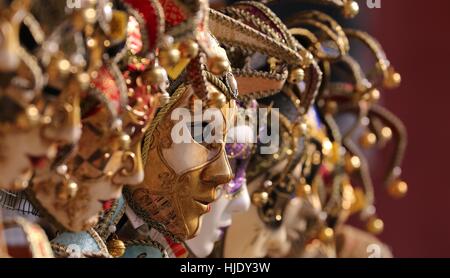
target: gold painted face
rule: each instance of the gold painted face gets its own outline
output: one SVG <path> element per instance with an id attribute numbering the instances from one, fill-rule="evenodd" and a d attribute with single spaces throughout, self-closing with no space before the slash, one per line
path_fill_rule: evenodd
<path id="1" fill-rule="evenodd" d="M 56 153 L 57 148 L 67 144 L 71 145 L 76 144 L 80 136 L 81 130 L 79 108 L 79 98 L 80 86 L 75 76 L 67 73 L 63 79 L 58 66 L 60 60 L 55 56 L 52 63 L 41 68 L 37 58 L 29 54 L 19 39 L 19 28 L 28 12 L 25 2 L 16 1 L 8 7 L 4 9 L 0 15 L 0 60 L 4 61 L 0 67 L 0 154 L 0 187 L 11 190 L 19 190 L 24 189 L 35 170 L 39 173 L 48 170 Z M 34 29 L 24 23 L 23 28 Z M 44 85 L 44 71 L 47 75 Z M 37 30 L 40 26 L 34 26 Z"/>
<path id="2" fill-rule="evenodd" d="M 0 69 L 0 187 L 9 190 L 20 190 L 26 187 L 31 176 L 34 168 L 42 166 L 42 162 L 46 162 L 55 154 L 55 147 L 52 142 L 43 136 L 40 131 L 45 125 L 45 119 L 51 119 L 51 115 L 46 112 L 40 104 L 43 100 L 40 94 L 43 86 L 43 79 L 42 72 L 35 58 L 27 53 L 25 49 L 20 46 L 19 35 L 19 28 L 25 10 L 16 5 L 13 7 L 2 8 L 0 15 L 0 58 L 2 62 Z"/>
<path id="3" fill-rule="evenodd" d="M 156 109 L 157 101 L 157 97 L 151 94 L 142 80 L 140 76 L 141 72 L 139 71 L 133 72 L 128 70 L 124 75 L 127 81 L 128 91 L 128 103 L 123 114 L 123 130 L 130 136 L 131 144 L 129 159 L 132 156 L 135 162 L 128 170 L 121 175 L 115 177 L 114 182 L 118 184 L 135 185 L 141 183 L 144 178 L 144 171 L 141 151 L 142 145 L 141 143 L 145 133 L 153 119 Z"/>
<path id="4" fill-rule="evenodd" d="M 149 147 L 146 155 L 145 178 L 142 184 L 128 189 L 125 194 L 132 208 L 149 223 L 160 223 L 169 232 L 179 239 L 185 240 L 194 237 L 198 231 L 201 224 L 201 216 L 209 211 L 210 205 L 216 198 L 216 189 L 219 185 L 228 183 L 232 177 L 231 169 L 225 151 L 226 123 L 230 121 L 235 112 L 235 101 L 229 101 L 220 109 L 215 109 L 223 120 L 221 125 L 215 127 L 222 132 L 220 142 L 207 143 L 196 141 L 195 136 L 190 136 L 188 141 L 177 143 L 173 140 L 172 131 L 177 122 L 171 119 L 176 108 L 187 108 L 190 114 L 194 114 L 193 102 L 197 99 L 191 86 L 181 85 L 172 97 L 173 103 L 167 111 L 158 122 L 150 127 L 149 134 L 146 138 Z M 192 120 L 188 125 L 208 125 L 208 122 Z M 208 84 L 210 90 L 218 91 L 213 85 Z M 204 102 L 204 108 L 209 107 Z"/>
<path id="5" fill-rule="evenodd" d="M 35 197 L 40 205 L 46 210 L 47 216 L 53 219 L 55 223 L 70 231 L 80 231 L 88 229 L 97 223 L 99 216 L 113 201 L 121 196 L 123 184 L 117 181 L 121 178 L 134 170 L 136 163 L 135 154 L 129 151 L 130 140 L 129 135 L 122 131 L 122 122 L 118 116 L 120 105 L 119 91 L 114 80 L 111 69 L 101 68 L 98 73 L 98 78 L 92 83 L 95 88 L 83 100 L 81 104 L 83 117 L 82 121 L 83 127 L 81 136 L 76 154 L 68 160 L 66 169 L 57 169 L 58 174 L 33 180 L 33 189 Z"/>

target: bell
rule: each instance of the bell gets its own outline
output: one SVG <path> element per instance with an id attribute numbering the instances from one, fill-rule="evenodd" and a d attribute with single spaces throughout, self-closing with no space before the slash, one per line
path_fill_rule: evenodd
<path id="1" fill-rule="evenodd" d="M 142 76 L 142 78 L 145 84 L 150 86 L 153 85 L 160 85 L 165 83 L 167 79 L 167 73 L 164 68 L 163 68 L 159 66 L 155 66 L 155 67 L 151 69 L 144 72 Z"/>
<path id="2" fill-rule="evenodd" d="M 384 87 L 385 87 L 389 89 L 394 89 L 400 86 L 401 82 L 401 75 L 397 72 L 395 70 L 392 66 L 388 68 L 383 82 Z"/>
<path id="3" fill-rule="evenodd" d="M 309 195 L 311 193 L 312 189 L 311 185 L 307 184 L 305 184 L 301 183 L 297 188 L 296 193 L 298 197 L 303 197 Z"/>
<path id="4" fill-rule="evenodd" d="M 325 109 L 327 113 L 331 114 L 335 114 L 337 112 L 338 108 L 337 102 L 335 101 L 328 101 L 327 100 Z"/>
<path id="5" fill-rule="evenodd" d="M 213 91 L 209 92 L 207 97 L 208 99 L 208 105 L 211 107 L 221 108 L 222 107 L 226 104 L 227 101 L 225 95 L 217 91 Z"/>
<path id="6" fill-rule="evenodd" d="M 381 129 L 381 134 L 384 140 L 388 140 L 392 139 L 393 134 L 392 129 L 386 126 Z"/>
<path id="7" fill-rule="evenodd" d="M 189 59 L 195 58 L 198 55 L 199 51 L 199 45 L 195 42 L 191 40 L 188 40 L 180 44 L 181 57 Z"/>
<path id="8" fill-rule="evenodd" d="M 366 227 L 367 231 L 375 235 L 377 235 L 383 232 L 384 228 L 384 223 L 380 218 L 376 217 L 371 217 L 368 221 Z"/>
<path id="9" fill-rule="evenodd" d="M 125 150 L 128 150 L 130 148 L 131 140 L 130 136 L 129 135 L 124 133 L 124 134 L 121 135 L 120 140 L 121 148 Z"/>
<path id="10" fill-rule="evenodd" d="M 227 59 L 223 57 L 219 56 L 215 56 L 208 59 L 208 68 L 211 72 L 212 73 L 216 75 L 221 75 L 230 68 L 230 65 Z"/>
<path id="11" fill-rule="evenodd" d="M 329 227 L 325 227 L 320 230 L 318 237 L 322 242 L 327 243 L 332 241 L 334 237 L 334 231 L 333 229 Z"/>
<path id="12" fill-rule="evenodd" d="M 346 155 L 345 158 L 345 170 L 349 173 L 351 173 L 356 170 L 360 168 L 361 164 L 360 158 L 358 156 L 354 156 Z"/>
<path id="13" fill-rule="evenodd" d="M 377 138 L 375 134 L 371 132 L 367 132 L 363 134 L 360 139 L 360 143 L 364 148 L 368 149 L 372 147 L 376 144 L 377 140 Z"/>
<path id="14" fill-rule="evenodd" d="M 252 203 L 257 206 L 261 206 L 266 204 L 268 201 L 269 196 L 267 192 L 263 191 L 264 192 L 256 192 L 252 194 Z"/>
<path id="15" fill-rule="evenodd" d="M 116 258 L 123 256 L 125 252 L 126 248 L 125 243 L 122 241 L 118 239 L 113 239 L 107 242 L 107 244 L 108 252 L 111 253 L 109 254 Z"/>
<path id="16" fill-rule="evenodd" d="M 379 90 L 377 89 L 372 89 L 369 94 L 369 99 L 371 102 L 375 102 L 379 101 L 380 97 L 380 95 L 381 95 Z"/>
<path id="17" fill-rule="evenodd" d="M 353 0 L 348 0 L 344 2 L 343 11 L 344 16 L 347 18 L 352 18 L 356 16 L 359 12 L 359 6 L 357 2 Z"/>
<path id="18" fill-rule="evenodd" d="M 165 67 L 171 67 L 175 65 L 179 62 L 181 55 L 180 50 L 179 50 L 176 48 L 171 48 L 167 50 L 161 50 L 158 56 L 159 61 L 162 66 Z"/>
<path id="19" fill-rule="evenodd" d="M 301 68 L 296 68 L 291 71 L 289 75 L 288 82 L 291 84 L 297 84 L 302 81 L 304 80 L 305 74 L 304 70 Z"/>
<path id="20" fill-rule="evenodd" d="M 388 185 L 388 192 L 390 196 L 396 199 L 398 199 L 402 198 L 406 195 L 408 190 L 408 186 L 407 183 L 401 180 L 395 180 L 395 181 Z"/>

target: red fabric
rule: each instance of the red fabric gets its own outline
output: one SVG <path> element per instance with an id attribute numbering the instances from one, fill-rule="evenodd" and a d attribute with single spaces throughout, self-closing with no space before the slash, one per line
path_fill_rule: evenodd
<path id="1" fill-rule="evenodd" d="M 106 97 L 106 98 L 112 102 L 114 106 L 118 113 L 120 110 L 120 92 L 118 87 L 115 81 L 113 76 L 109 71 L 107 67 L 103 67 L 98 71 L 98 75 L 97 78 L 92 81 L 92 83 L 98 91 L 102 92 Z"/>
<path id="2" fill-rule="evenodd" d="M 165 16 L 166 23 L 170 26 L 175 26 L 187 20 L 187 17 L 180 7 L 173 1 L 171 0 L 159 0 L 163 8 Z"/>
<path id="3" fill-rule="evenodd" d="M 154 49 L 158 40 L 157 35 L 159 34 L 158 30 L 161 23 L 158 18 L 156 9 L 150 1 L 144 0 L 125 0 L 125 2 L 132 6 L 135 10 L 139 12 L 142 18 L 145 20 L 147 32 L 147 36 L 149 41 L 148 44 L 150 49 Z"/>

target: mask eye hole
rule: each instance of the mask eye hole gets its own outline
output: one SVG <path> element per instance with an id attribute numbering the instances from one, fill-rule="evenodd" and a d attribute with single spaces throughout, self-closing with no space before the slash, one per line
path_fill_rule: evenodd
<path id="1" fill-rule="evenodd" d="M 213 137 L 211 125 L 208 124 L 210 123 L 205 121 L 199 122 L 201 121 L 197 121 L 195 122 L 191 122 L 189 127 L 187 128 L 190 128 L 191 137 L 199 144 L 203 145 L 204 147 L 206 144 L 206 142 L 208 142 L 212 135 Z"/>

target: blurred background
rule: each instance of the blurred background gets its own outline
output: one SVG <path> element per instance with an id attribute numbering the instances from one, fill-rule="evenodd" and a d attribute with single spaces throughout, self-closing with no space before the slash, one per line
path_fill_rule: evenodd
<path id="1" fill-rule="evenodd" d="M 380 41 L 393 65 L 402 74 L 402 84 L 399 89 L 382 92 L 382 103 L 402 120 L 408 129 L 409 143 L 403 166 L 403 179 L 409 184 L 409 191 L 406 197 L 400 200 L 392 200 L 384 190 L 381 180 L 375 180 L 377 213 L 385 222 L 385 231 L 379 237 L 392 247 L 395 257 L 450 257 L 450 183 L 445 175 L 450 172 L 450 92 L 449 88 L 450 72 L 450 1 L 446 0 L 415 1 L 407 0 L 381 0 L 381 9 L 369 9 L 366 0 L 357 0 L 360 7 L 360 13 L 356 18 L 345 23 L 367 31 Z M 293 9 L 291 5 L 300 5 L 290 0 L 275 1 L 277 14 L 285 19 Z M 382 172 L 388 157 L 381 155 L 373 158 L 372 162 L 375 167 L 375 172 Z M 351 223 L 359 224 L 356 218 Z"/>
<path id="2" fill-rule="evenodd" d="M 382 0 L 382 9 L 368 9 L 364 2 L 360 4 L 364 17 L 367 21 L 369 30 L 380 41 L 394 66 L 402 75 L 402 86 L 394 91 L 384 93 L 383 102 L 392 111 L 401 118 L 407 127 L 409 136 L 409 145 L 403 165 L 403 178 L 409 183 L 409 192 L 405 199 L 398 201 L 392 200 L 381 189 L 377 194 L 378 211 L 385 223 L 385 231 L 380 237 L 391 246 L 396 257 L 450 257 L 450 183 L 445 175 L 450 172 L 450 128 L 450 94 L 447 81 L 450 81 L 450 18 L 448 14 L 450 10 L 450 1 L 441 0 L 421 1 L 399 0 Z M 383 159 L 379 158 L 378 164 L 382 164 Z"/>

